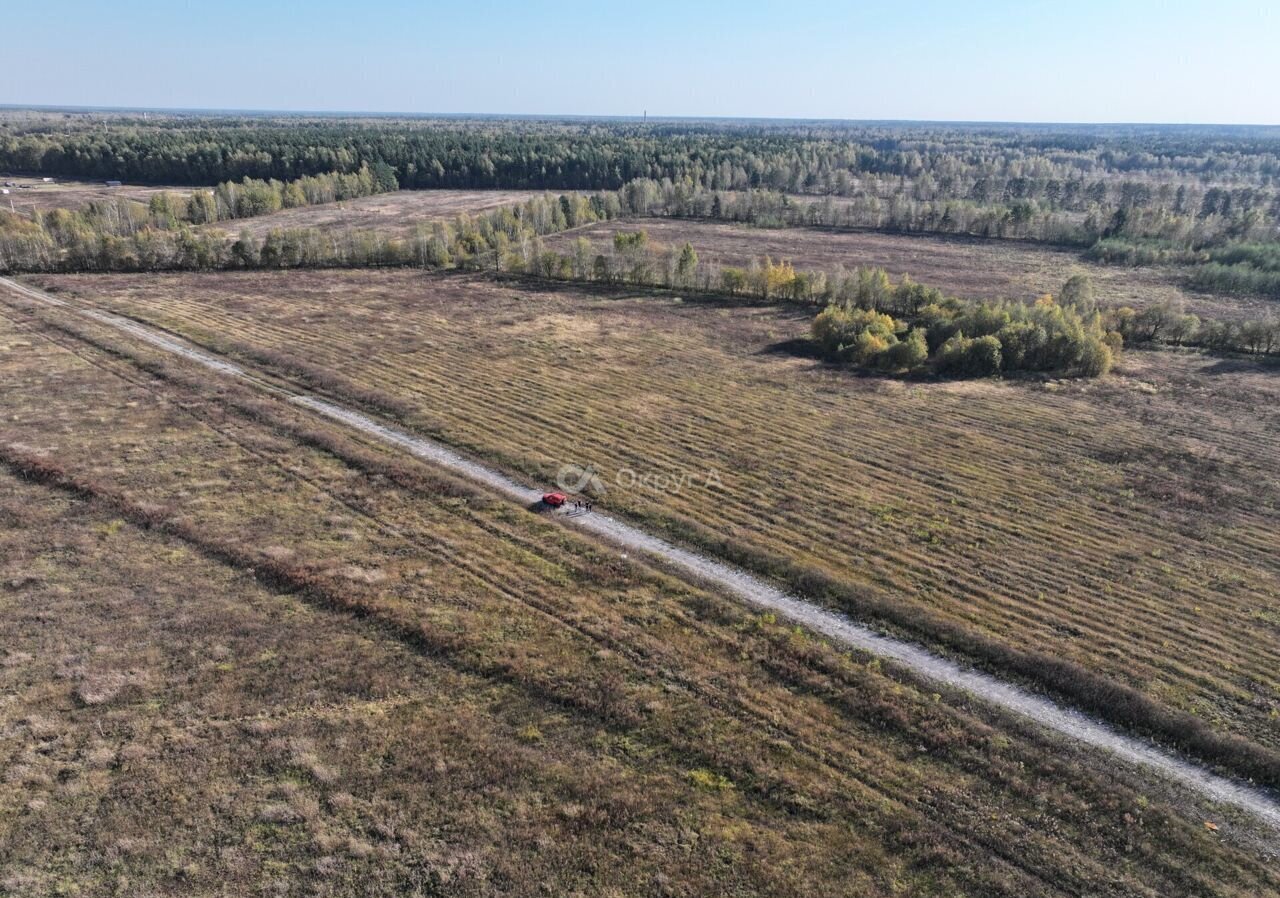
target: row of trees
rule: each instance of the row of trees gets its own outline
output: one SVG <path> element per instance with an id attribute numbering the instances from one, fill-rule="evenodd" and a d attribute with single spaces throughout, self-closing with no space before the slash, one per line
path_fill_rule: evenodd
<path id="1" fill-rule="evenodd" d="M 1092 376 L 1107 371 L 1120 347 L 1126 343 L 1201 347 L 1217 351 L 1269 355 L 1280 354 L 1280 318 L 1273 315 L 1247 320 L 1201 320 L 1178 302 L 1161 302 L 1140 309 L 1100 306 L 1089 277 L 1075 274 L 1065 282 L 1057 298 L 1048 295 L 1032 305 L 1014 301 L 978 302 L 945 296 L 942 291 L 904 276 L 895 282 L 885 270 L 873 266 L 827 272 L 798 270 L 789 262 L 762 258 L 740 268 L 703 262 L 693 245 L 665 246 L 652 241 L 645 230 L 617 231 L 607 252 L 583 237 L 573 242 L 567 252 L 546 249 L 538 238 L 527 242 L 528 253 L 508 255 L 501 269 L 545 278 L 696 292 L 764 302 L 785 301 L 823 307 L 831 325 L 849 316 L 852 329 L 831 341 L 819 340 L 828 356 L 862 365 L 908 371 L 911 347 L 897 347 L 919 328 L 926 340 L 927 357 L 941 372 L 994 373 L 992 367 L 978 364 L 980 358 L 991 358 L 991 336 L 999 345 L 999 371 L 1055 371 Z M 871 335 L 858 344 L 858 336 L 867 329 Z M 885 321 L 899 322 L 885 333 Z"/>
<path id="2" fill-rule="evenodd" d="M 1088 247 L 1085 257 L 1102 263 L 1133 265 L 1172 264 L 1193 266 L 1186 282 L 1201 291 L 1280 296 L 1280 247 L 1274 226 L 1255 209 L 1231 217 L 1220 213 L 1180 215 L 1164 210 L 1118 208 L 1109 214 L 1100 206 L 1092 205 L 1083 216 L 1049 209 L 1034 201 L 1020 201 L 1010 205 L 981 205 L 966 201 L 921 202 L 898 195 L 883 200 L 872 195 L 842 201 L 829 196 L 818 200 L 767 191 L 726 192 L 705 190 L 693 184 L 645 180 L 628 185 L 629 193 L 643 195 L 643 201 L 630 204 L 645 214 L 739 222 L 762 227 L 792 226 L 854 228 L 1022 239 Z"/>
<path id="3" fill-rule="evenodd" d="M 421 223 L 409 237 L 390 236 L 374 231 L 301 229 L 275 229 L 259 238 L 243 231 L 233 239 L 217 228 L 195 227 L 166 205 L 154 201 L 151 207 L 125 202 L 96 203 L 81 211 L 56 210 L 31 217 L 0 212 L 0 271 L 139 271 L 249 268 L 399 266 L 483 268 L 493 270 L 537 271 L 542 237 L 572 227 L 629 213 L 626 191 L 590 195 L 538 196 L 518 205 L 500 208 L 476 217 L 461 215 L 454 220 Z"/>
<path id="4" fill-rule="evenodd" d="M 351 173 L 335 172 L 303 176 L 293 181 L 263 180 L 246 177 L 237 182 L 227 180 L 211 190 L 196 189 L 185 203 L 177 203 L 170 194 L 157 194 L 151 201 L 151 212 L 174 220 L 181 219 L 196 225 L 266 215 L 280 210 L 349 200 L 397 190 L 399 185 L 393 170 L 383 162 L 363 166 Z"/>
<path id="5" fill-rule="evenodd" d="M 1107 312 L 1109 324 L 1129 342 L 1165 344 L 1175 346 L 1197 346 L 1217 351 L 1227 351 L 1270 356 L 1280 353 L 1280 317 L 1273 313 L 1249 319 L 1238 320 L 1204 319 L 1187 311 L 1183 303 L 1176 301 L 1162 301 L 1137 310 L 1130 307 L 1117 307 Z"/>
<path id="6" fill-rule="evenodd" d="M 0 210 L 0 270 L 152 270 L 170 267 L 194 268 L 221 267 L 226 261 L 244 258 L 243 246 L 235 253 L 221 233 L 198 228 L 202 225 L 266 215 L 281 209 L 358 198 L 397 188 L 392 172 L 362 167 L 352 174 L 334 173 L 306 177 L 290 182 L 252 180 L 222 183 L 212 190 L 197 189 L 185 198 L 170 192 L 155 193 L 146 205 L 130 199 L 95 200 L 82 209 L 35 210 L 30 216 Z"/>
<path id="7" fill-rule="evenodd" d="M 1211 262 L 1196 267 L 1192 272 L 1189 283 L 1193 287 L 1202 291 L 1246 295 L 1259 295 L 1280 299 L 1280 272 L 1261 270 L 1247 263 L 1227 265 Z"/>

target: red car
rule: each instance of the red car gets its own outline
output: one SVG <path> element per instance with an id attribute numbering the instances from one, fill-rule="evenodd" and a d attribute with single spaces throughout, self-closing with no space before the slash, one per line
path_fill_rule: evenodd
<path id="1" fill-rule="evenodd" d="M 556 492 L 543 494 L 542 502 L 548 506 L 554 508 L 558 508 L 564 505 L 568 500 L 564 494 Z"/>

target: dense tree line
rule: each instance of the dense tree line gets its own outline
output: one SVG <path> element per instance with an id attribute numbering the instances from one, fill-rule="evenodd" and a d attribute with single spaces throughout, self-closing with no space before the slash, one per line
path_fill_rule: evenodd
<path id="1" fill-rule="evenodd" d="M 347 173 L 380 163 L 391 167 L 402 186 L 416 188 L 616 189 L 635 179 L 665 180 L 715 191 L 769 190 L 784 193 L 902 200 L 926 205 L 949 201 L 1051 212 L 1098 213 L 1106 228 L 1117 210 L 1153 210 L 1191 219 L 1280 219 L 1280 153 L 1276 129 L 889 125 L 845 123 L 681 122 L 654 123 L 515 120 L 160 117 L 30 115 L 0 118 L 0 167 L 49 174 L 203 186 L 246 177 L 287 181 L 333 171 Z"/>
<path id="2" fill-rule="evenodd" d="M 352 173 L 334 172 L 303 176 L 293 181 L 264 180 L 245 177 L 239 181 L 224 181 L 213 190 L 195 189 L 182 209 L 173 209 L 172 200 L 162 200 L 171 208 L 152 211 L 165 212 L 194 224 L 202 224 L 269 214 L 283 209 L 343 201 L 398 190 L 398 183 L 393 170 L 384 163 L 376 163 L 372 166 L 364 165 Z"/>
<path id="3" fill-rule="evenodd" d="M 414 188 L 520 188 L 609 191 L 635 184 L 653 184 L 654 194 L 635 213 L 709 218 L 768 226 L 855 227 L 1035 240 L 1088 248 L 1092 259 L 1119 264 L 1194 264 L 1188 282 L 1196 288 L 1277 295 L 1280 278 L 1250 257 L 1229 261 L 1207 257 L 1213 249 L 1280 243 L 1280 130 L 1261 128 L 1192 127 L 887 125 L 821 122 L 662 122 L 303 117 L 240 117 L 11 113 L 0 116 L 0 167 L 45 174 L 198 185 L 243 182 L 303 185 L 311 178 L 372 172 L 379 183 Z M 219 221 L 269 203 L 296 204 L 297 196 L 273 198 L 250 193 L 217 201 Z"/>

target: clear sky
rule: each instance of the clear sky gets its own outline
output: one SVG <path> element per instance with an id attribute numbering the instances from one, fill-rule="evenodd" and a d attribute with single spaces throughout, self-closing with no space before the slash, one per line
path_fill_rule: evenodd
<path id="1" fill-rule="evenodd" d="M 70 105 L 464 113 L 739 116 L 1022 121 L 1280 123 L 1280 0 L 1132 0 L 896 2 L 661 0 L 623 4 L 527 0 L 312 2 L 146 0 L 11 2 L 0 16 L 0 103 Z"/>

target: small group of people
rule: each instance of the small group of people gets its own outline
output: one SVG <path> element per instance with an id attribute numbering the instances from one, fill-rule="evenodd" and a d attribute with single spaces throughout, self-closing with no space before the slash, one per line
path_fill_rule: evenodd
<path id="1" fill-rule="evenodd" d="M 593 502 L 582 500 L 574 500 L 574 506 L 575 510 L 588 512 L 592 510 L 593 506 Z"/>

